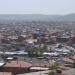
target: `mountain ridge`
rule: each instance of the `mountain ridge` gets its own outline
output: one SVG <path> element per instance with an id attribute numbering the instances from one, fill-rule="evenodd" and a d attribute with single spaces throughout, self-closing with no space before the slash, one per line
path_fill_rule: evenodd
<path id="1" fill-rule="evenodd" d="M 20 20 L 31 21 L 75 21 L 75 14 L 73 13 L 74 14 L 61 15 L 50 15 L 36 14 L 0 14 L 0 20 L 18 20 L 16 21 Z"/>

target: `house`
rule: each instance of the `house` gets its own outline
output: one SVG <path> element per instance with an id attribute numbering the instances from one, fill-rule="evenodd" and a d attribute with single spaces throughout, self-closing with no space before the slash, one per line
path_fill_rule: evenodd
<path id="1" fill-rule="evenodd" d="M 2 72 L 12 72 L 13 74 L 17 74 L 22 73 L 29 72 L 30 68 L 32 65 L 31 64 L 24 61 L 14 60 L 11 61 L 6 63 L 2 68 Z"/>
<path id="2" fill-rule="evenodd" d="M 10 72 L 0 72 L 0 75 L 14 75 Z"/>

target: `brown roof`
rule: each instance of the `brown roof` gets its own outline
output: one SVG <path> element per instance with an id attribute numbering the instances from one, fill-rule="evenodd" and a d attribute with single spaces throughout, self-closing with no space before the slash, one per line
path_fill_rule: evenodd
<path id="1" fill-rule="evenodd" d="M 75 55 L 71 57 L 70 58 L 70 59 L 75 60 Z"/>
<path id="2" fill-rule="evenodd" d="M 64 61 L 71 63 L 73 63 L 73 60 L 72 60 L 68 58 L 63 58 Z"/>
<path id="3" fill-rule="evenodd" d="M 3 67 L 20 67 L 27 68 L 33 66 L 31 64 L 24 61 L 20 61 L 14 60 L 16 61 L 13 61 L 6 63 L 7 64 Z"/>
<path id="4" fill-rule="evenodd" d="M 10 72 L 0 72 L 0 75 L 12 75 L 12 73 Z"/>

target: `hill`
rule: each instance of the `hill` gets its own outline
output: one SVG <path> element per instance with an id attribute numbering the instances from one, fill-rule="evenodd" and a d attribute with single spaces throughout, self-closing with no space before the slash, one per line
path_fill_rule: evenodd
<path id="1" fill-rule="evenodd" d="M 32 21 L 75 21 L 75 14 L 61 15 L 48 15 L 34 14 L 0 14 L 0 20 L 8 20 L 15 21 L 13 20 L 17 21 L 19 20 Z"/>

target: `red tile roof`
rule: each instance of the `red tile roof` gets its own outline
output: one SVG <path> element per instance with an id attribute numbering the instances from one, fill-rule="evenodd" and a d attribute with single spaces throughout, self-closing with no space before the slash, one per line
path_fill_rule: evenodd
<path id="1" fill-rule="evenodd" d="M 0 72 L 0 75 L 12 75 L 12 73 L 10 72 Z"/>
<path id="2" fill-rule="evenodd" d="M 3 67 L 20 67 L 27 68 L 33 66 L 31 64 L 24 61 L 20 61 L 14 60 L 16 61 L 13 61 L 6 63 L 7 64 Z"/>

